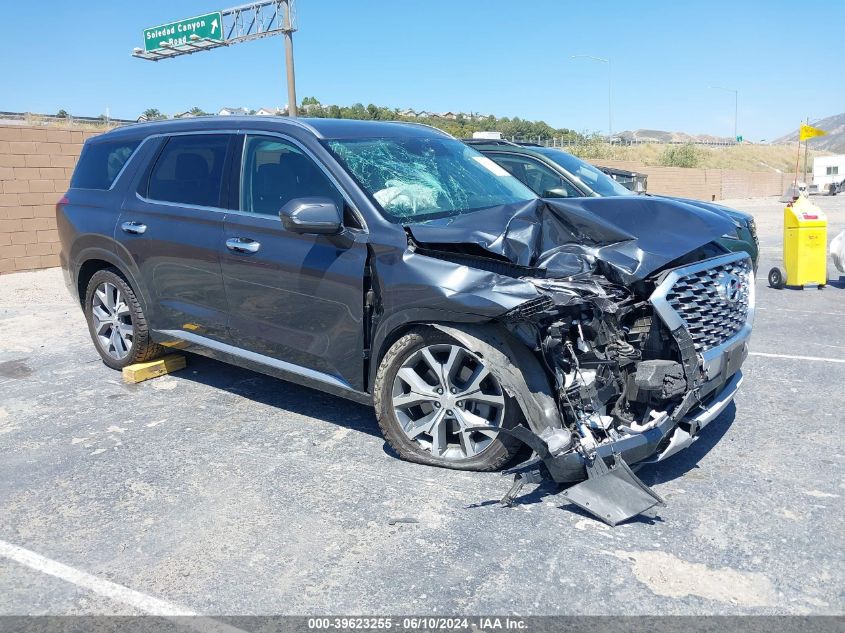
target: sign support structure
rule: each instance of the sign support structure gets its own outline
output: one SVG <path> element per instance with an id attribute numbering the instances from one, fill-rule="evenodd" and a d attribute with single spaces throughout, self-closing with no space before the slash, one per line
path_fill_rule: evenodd
<path id="1" fill-rule="evenodd" d="M 190 18 L 143 30 L 144 46 L 133 49 L 132 56 L 149 61 L 159 61 L 276 35 L 284 35 L 287 78 L 288 112 L 290 116 L 297 116 L 292 34 L 297 30 L 295 0 L 263 0 Z"/>

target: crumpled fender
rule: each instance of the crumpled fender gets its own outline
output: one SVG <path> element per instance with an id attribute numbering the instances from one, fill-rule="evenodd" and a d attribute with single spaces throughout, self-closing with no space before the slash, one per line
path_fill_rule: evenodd
<path id="1" fill-rule="evenodd" d="M 546 428 L 563 428 L 562 421 L 547 373 L 533 354 L 501 325 L 492 323 L 480 324 L 441 324 L 435 323 L 431 325 L 458 341 L 470 350 L 496 367 L 503 389 L 517 401 L 531 430 L 537 434 Z"/>

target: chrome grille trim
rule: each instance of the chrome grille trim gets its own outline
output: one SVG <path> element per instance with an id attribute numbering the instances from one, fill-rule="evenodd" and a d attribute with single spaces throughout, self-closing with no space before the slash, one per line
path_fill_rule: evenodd
<path id="1" fill-rule="evenodd" d="M 672 332 L 682 326 L 689 332 L 698 354 L 702 355 L 705 361 L 717 355 L 737 341 L 748 337 L 753 319 L 755 299 L 753 266 L 747 253 L 732 253 L 668 271 L 650 298 L 655 310 Z M 739 284 L 735 287 L 736 301 L 729 301 L 718 283 L 730 275 L 734 275 Z"/>

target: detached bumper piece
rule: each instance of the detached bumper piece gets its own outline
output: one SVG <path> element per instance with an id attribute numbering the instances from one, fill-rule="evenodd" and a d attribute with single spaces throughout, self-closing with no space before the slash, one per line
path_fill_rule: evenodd
<path id="1" fill-rule="evenodd" d="M 665 505 L 664 500 L 636 476 L 621 456 L 613 453 L 609 467 L 602 456 L 596 455 L 590 460 L 584 460 L 588 479 L 567 489 L 562 493 L 571 502 L 612 527 L 658 505 Z M 571 470 L 564 462 L 578 455 L 574 453 L 556 456 L 551 453 L 545 440 L 523 427 L 501 430 L 516 437 L 534 449 L 536 456 L 518 467 L 508 470 L 503 474 L 514 474 L 514 484 L 500 502 L 505 506 L 513 505 L 516 497 L 526 483 L 539 483 L 548 478 L 560 483 L 569 481 Z"/>
<path id="2" fill-rule="evenodd" d="M 640 480 L 621 457 L 614 455 L 614 462 L 609 468 L 602 458 L 595 458 L 592 463 L 587 465 L 588 479 L 564 491 L 563 495 L 573 503 L 607 524 L 614 526 L 648 510 L 656 505 L 665 505 L 664 500 L 655 492 Z"/>
<path id="3" fill-rule="evenodd" d="M 514 484 L 501 501 L 502 505 L 512 505 L 523 486 L 528 483 L 538 484 L 545 480 L 566 484 L 580 481 L 562 492 L 568 500 L 605 523 L 614 526 L 657 505 L 665 505 L 664 500 L 636 476 L 626 462 L 626 458 L 632 463 L 655 463 L 664 459 L 693 443 L 698 437 L 697 433 L 719 415 L 733 399 L 742 381 L 742 373 L 737 371 L 705 407 L 699 407 L 683 417 L 683 426 L 668 415 L 653 427 L 641 433 L 632 434 L 614 442 L 599 445 L 589 458 L 570 448 L 569 442 L 563 429 L 547 429 L 539 435 L 522 426 L 509 429 L 499 428 L 498 431 L 513 436 L 533 449 L 535 455 L 523 463 L 502 473 L 506 475 L 514 474 Z"/>

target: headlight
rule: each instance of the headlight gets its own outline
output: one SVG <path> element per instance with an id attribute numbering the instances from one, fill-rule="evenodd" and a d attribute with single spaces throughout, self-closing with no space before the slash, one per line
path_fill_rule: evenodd
<path id="1" fill-rule="evenodd" d="M 747 223 L 747 227 L 753 238 L 755 242 L 758 242 L 756 223 L 753 217 L 748 219 Z"/>

